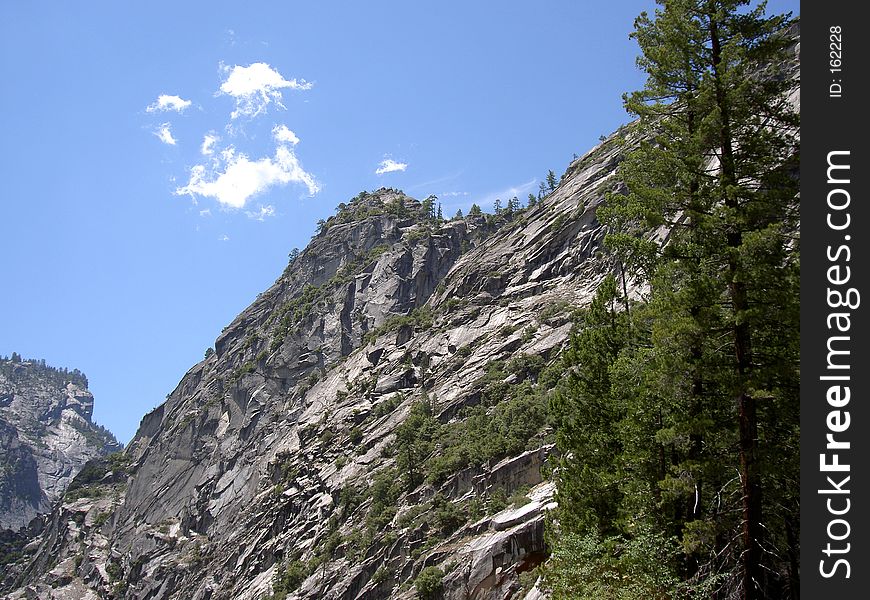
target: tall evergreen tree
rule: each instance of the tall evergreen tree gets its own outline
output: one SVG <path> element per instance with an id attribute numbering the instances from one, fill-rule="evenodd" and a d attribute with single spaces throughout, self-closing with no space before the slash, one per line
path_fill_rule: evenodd
<path id="1" fill-rule="evenodd" d="M 614 462 L 621 449 L 615 427 L 619 421 L 618 408 L 611 400 L 611 386 L 610 369 L 626 342 L 627 334 L 625 316 L 617 311 L 617 285 L 611 275 L 602 282 L 582 321 L 582 329 L 573 336 L 563 359 L 568 375 L 559 385 L 551 401 L 552 412 L 559 417 L 558 442 L 562 455 L 558 493 L 561 526 L 569 530 L 593 529 L 602 533 L 612 533 L 620 499 Z"/>
<path id="2" fill-rule="evenodd" d="M 654 19 L 645 14 L 638 18 L 634 35 L 644 53 L 637 62 L 648 73 L 647 87 L 626 97 L 626 108 L 639 117 L 639 129 L 647 140 L 619 169 L 630 192 L 613 198 L 600 216 L 615 229 L 608 240 L 622 260 L 653 279 L 651 307 L 659 306 L 652 342 L 662 360 L 649 366 L 661 370 L 660 381 L 684 381 L 685 395 L 671 396 L 672 405 L 686 416 L 686 446 L 682 449 L 678 471 L 691 474 L 692 486 L 682 488 L 684 494 L 695 497 L 692 511 L 675 514 L 684 547 L 720 558 L 698 566 L 698 573 L 729 573 L 728 584 L 745 598 L 763 598 L 776 586 L 762 566 L 778 558 L 764 555 L 774 533 L 765 514 L 764 483 L 796 470 L 793 456 L 781 456 L 779 444 L 794 445 L 797 422 L 797 250 L 792 236 L 796 230 L 796 183 L 789 174 L 797 159 L 796 131 L 798 120 L 785 99 L 795 81 L 771 70 L 787 62 L 787 16 L 765 17 L 763 5 L 750 9 L 740 0 L 662 0 Z M 698 505 L 705 495 L 702 482 L 715 486 L 726 485 L 716 464 L 734 466 L 739 474 L 739 545 L 725 549 L 720 541 L 702 545 L 701 539 L 725 540 L 733 524 L 721 513 L 704 513 Z M 660 252 L 639 233 L 661 224 L 670 228 L 670 241 Z M 796 495 L 767 504 L 788 503 L 788 513 L 797 517 Z M 666 478 L 661 484 L 678 492 L 680 486 Z M 729 453 L 721 441 L 732 440 L 735 451 Z M 792 531 L 779 537 L 796 539 Z M 789 426 L 777 421 L 787 415 Z"/>
<path id="3" fill-rule="evenodd" d="M 421 209 L 423 213 L 425 220 L 430 221 L 435 221 L 437 217 L 436 206 L 437 196 L 431 195 L 425 198 L 421 203 Z"/>
<path id="4" fill-rule="evenodd" d="M 798 273 L 796 180 L 798 118 L 785 98 L 796 84 L 781 67 L 788 64 L 788 16 L 765 17 L 763 4 L 753 8 L 744 0 L 660 0 L 658 11 L 638 17 L 633 35 L 642 50 L 638 63 L 648 76 L 644 89 L 625 96 L 627 109 L 639 118 L 634 126 L 641 141 L 619 168 L 628 192 L 611 196 L 598 215 L 610 227 L 607 243 L 627 272 L 650 283 L 649 303 L 620 318 L 627 333 L 615 347 L 592 336 L 603 315 L 594 303 L 589 315 L 598 314 L 572 344 L 564 370 L 570 374 L 552 404 L 560 424 L 558 443 L 564 457 L 559 480 L 559 524 L 565 543 L 556 542 L 554 554 L 592 565 L 579 583 L 561 572 L 550 578 L 557 597 L 634 597 L 638 594 L 673 597 L 751 599 L 797 597 L 798 510 Z M 656 541 L 672 550 L 646 561 L 625 560 Z M 668 233 L 664 246 L 654 242 L 649 233 L 660 227 Z M 586 420 L 607 435 L 606 443 L 576 420 Z M 618 297 L 611 279 L 601 291 L 613 300 Z M 574 372 L 595 374 L 594 387 Z M 584 466 L 570 465 L 577 456 Z"/>

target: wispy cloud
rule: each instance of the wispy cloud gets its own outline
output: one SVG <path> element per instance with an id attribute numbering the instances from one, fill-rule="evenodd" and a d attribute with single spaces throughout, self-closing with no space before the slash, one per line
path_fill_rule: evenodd
<path id="1" fill-rule="evenodd" d="M 466 191 L 449 191 L 447 192 L 443 192 L 436 194 L 438 198 L 457 197 L 463 197 L 468 196 L 471 194 Z"/>
<path id="2" fill-rule="evenodd" d="M 287 80 L 276 70 L 266 63 L 258 62 L 245 67 L 236 65 L 231 67 L 222 65 L 222 69 L 227 75 L 218 92 L 229 95 L 235 99 L 235 109 L 231 114 L 231 118 L 235 119 L 241 116 L 253 118 L 266 111 L 269 104 L 273 102 L 283 109 L 281 90 L 287 88 L 295 90 L 311 90 L 312 84 L 303 80 L 292 79 Z"/>
<path id="3" fill-rule="evenodd" d="M 202 217 L 208 217 L 212 216 L 211 210 L 207 208 L 199 211 L 199 215 Z"/>
<path id="4" fill-rule="evenodd" d="M 488 193 L 482 198 L 476 202 L 485 209 L 489 206 L 494 203 L 496 199 L 501 199 L 503 204 L 510 198 L 515 197 L 522 199 L 530 192 L 534 189 L 538 180 L 534 178 L 529 181 L 494 192 Z"/>
<path id="5" fill-rule="evenodd" d="M 430 191 L 435 185 L 440 186 L 456 179 L 462 175 L 463 171 L 461 170 L 454 173 L 445 175 L 441 177 L 411 185 L 405 188 L 407 191 L 412 192 L 418 190 Z"/>
<path id="6" fill-rule="evenodd" d="M 230 240 L 230 239 L 225 233 L 218 238 L 218 241 L 226 242 Z"/>
<path id="7" fill-rule="evenodd" d="M 376 175 L 380 175 L 392 172 L 403 172 L 407 169 L 408 165 L 407 163 L 399 162 L 389 158 L 388 158 L 381 161 L 375 172 Z"/>
<path id="8" fill-rule="evenodd" d="M 272 130 L 272 134 L 275 140 L 280 143 L 287 143 L 294 145 L 298 144 L 300 140 L 299 139 L 294 132 L 283 125 L 276 125 Z"/>
<path id="9" fill-rule="evenodd" d="M 154 133 L 162 143 L 170 145 L 176 145 L 177 141 L 173 136 L 171 130 L 171 125 L 168 123 L 163 123 Z"/>
<path id="10" fill-rule="evenodd" d="M 255 220 L 263 221 L 267 218 L 275 216 L 276 213 L 274 208 L 270 205 L 266 205 L 260 207 L 258 211 L 246 211 L 247 216 Z"/>
<path id="11" fill-rule="evenodd" d="M 243 208 L 250 198 L 275 186 L 296 183 L 304 184 L 311 195 L 315 195 L 320 189 L 313 176 L 302 168 L 292 149 L 284 145 L 278 145 L 274 157 L 265 157 L 252 161 L 244 154 L 238 153 L 231 147 L 224 150 L 210 169 L 201 164 L 191 168 L 189 181 L 186 185 L 175 190 L 175 195 L 187 195 L 213 198 L 226 207 L 238 209 Z"/>
<path id="12" fill-rule="evenodd" d="M 211 156 L 214 152 L 214 146 L 220 139 L 218 136 L 212 133 L 209 133 L 204 136 L 200 149 L 201 154 L 205 156 Z"/>
<path id="13" fill-rule="evenodd" d="M 181 113 L 193 103 L 189 100 L 185 100 L 176 95 L 162 94 L 158 96 L 157 100 L 146 108 L 146 112 L 163 112 L 172 111 Z"/>

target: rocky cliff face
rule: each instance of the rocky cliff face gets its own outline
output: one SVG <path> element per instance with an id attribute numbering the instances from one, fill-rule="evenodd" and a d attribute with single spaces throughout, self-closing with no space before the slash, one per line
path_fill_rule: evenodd
<path id="1" fill-rule="evenodd" d="M 612 264 L 599 249 L 603 234 L 594 210 L 614 185 L 613 173 L 630 135 L 623 130 L 572 164 L 558 188 L 535 207 L 497 216 L 479 215 L 442 222 L 429 218 L 419 202 L 391 189 L 360 195 L 338 211 L 270 288 L 223 331 L 205 360 L 191 369 L 162 405 L 144 417 L 122 465 L 104 465 L 88 482 L 81 482 L 47 520 L 45 536 L 29 545 L 30 562 L 13 597 L 81 597 L 85 588 L 101 597 L 202 599 L 235 598 L 367 598 L 410 597 L 429 580 L 449 598 L 506 598 L 520 594 L 520 575 L 543 560 L 543 521 L 554 491 L 541 475 L 552 435 L 544 421 L 534 421 L 518 442 L 488 453 L 486 460 L 464 459 L 423 479 L 402 452 L 401 425 L 425 402 L 425 426 L 449 433 L 473 414 L 510 423 L 524 421 L 522 415 L 500 415 L 512 385 L 534 387 L 533 378 L 506 364 L 520 356 L 542 366 L 553 360 L 570 334 L 570 310 L 587 303 Z M 436 436 L 416 460 L 431 461 L 448 442 Z M 519 398 L 516 410 L 532 410 Z"/>
<path id="2" fill-rule="evenodd" d="M 569 310 L 587 303 L 611 265 L 599 250 L 603 230 L 594 217 L 626 143 L 623 131 L 572 164 L 558 188 L 534 208 L 496 216 L 479 215 L 442 222 L 429 218 L 418 201 L 387 188 L 356 197 L 327 222 L 276 282 L 222 332 L 206 360 L 193 367 L 161 406 L 145 416 L 121 463 L 102 463 L 81 479 L 45 523 L 45 534 L 26 549 L 31 559 L 12 597 L 85 597 L 217 599 L 281 597 L 288 592 L 306 598 L 378 598 L 414 596 L 413 582 L 428 577 L 450 597 L 501 598 L 518 595 L 520 574 L 542 559 L 544 518 L 553 490 L 540 473 L 550 447 L 544 422 L 512 449 L 495 453 L 485 462 L 470 460 L 425 481 L 409 479 L 407 461 L 397 454 L 396 430 L 423 398 L 437 427 L 462 422 L 472 407 L 499 410 L 491 390 L 522 381 L 520 372 L 504 373 L 492 368 L 520 355 L 546 362 L 554 359 L 570 332 Z M 70 386 L 66 398 L 73 415 L 89 415 L 78 387 Z"/>
<path id="3" fill-rule="evenodd" d="M 64 492 L 74 477 L 89 460 L 122 449 L 112 435 L 92 422 L 94 398 L 87 388 L 87 379 L 77 371 L 70 372 L 47 367 L 43 362 L 0 359 L 0 479 L 0 529 L 16 530 L 26 525 L 39 514 L 47 513 Z"/>

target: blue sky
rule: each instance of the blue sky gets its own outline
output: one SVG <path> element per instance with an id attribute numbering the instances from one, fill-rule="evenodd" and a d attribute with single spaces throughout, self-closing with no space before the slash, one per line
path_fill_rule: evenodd
<path id="1" fill-rule="evenodd" d="M 560 175 L 575 154 L 581 155 L 626 120 L 620 94 L 643 85 L 634 63 L 636 46 L 628 37 L 637 13 L 654 7 L 653 1 L 470 1 L 155 2 L 9 2 L 0 3 L 0 239 L 4 284 L 0 299 L 0 355 L 16 353 L 86 372 L 96 399 L 95 419 L 127 443 L 146 412 L 160 403 L 228 323 L 282 272 L 290 249 L 307 245 L 317 220 L 360 191 L 395 186 L 416 197 L 438 194 L 447 215 L 476 202 L 489 211 L 495 198 L 525 197 L 551 169 Z M 799 12 L 797 0 L 769 2 L 771 10 Z"/>

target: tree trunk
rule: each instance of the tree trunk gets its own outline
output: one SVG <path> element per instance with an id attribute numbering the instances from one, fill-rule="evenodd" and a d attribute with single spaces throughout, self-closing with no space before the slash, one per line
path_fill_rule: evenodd
<path id="1" fill-rule="evenodd" d="M 734 322 L 734 348 L 739 394 L 737 398 L 739 427 L 740 469 L 742 488 L 742 550 L 741 557 L 742 597 L 746 600 L 755 600 L 760 597 L 761 551 L 761 488 L 757 462 L 757 416 L 755 399 L 747 392 L 747 381 L 751 371 L 751 335 L 749 327 L 743 318 L 748 306 L 746 287 L 740 276 L 739 251 L 742 244 L 742 230 L 733 214 L 727 237 L 728 251 L 728 290 Z M 730 120 L 730 108 L 723 84 L 721 71 L 722 51 L 716 14 L 711 10 L 709 15 L 712 66 L 717 106 L 720 114 L 721 183 L 725 207 L 739 212 L 739 199 L 733 195 L 737 180 Z"/>

